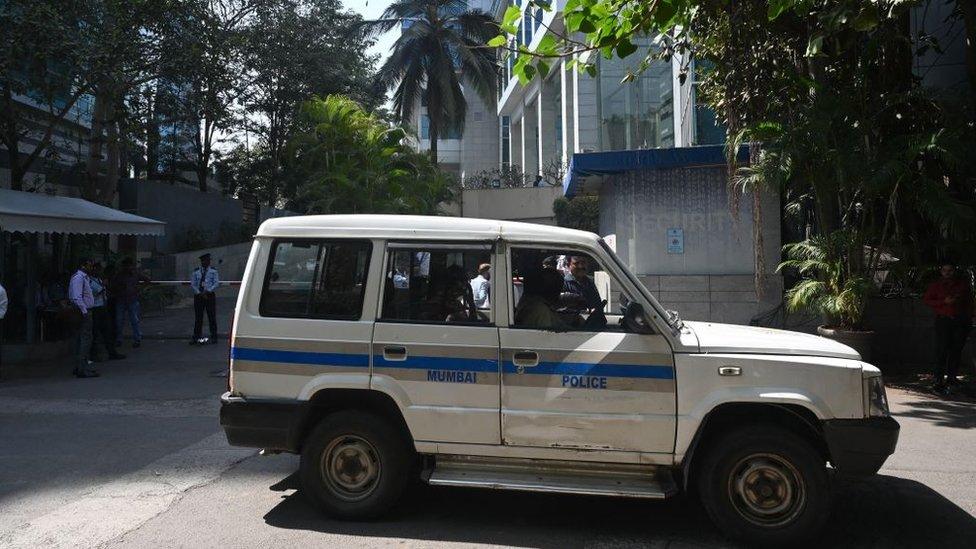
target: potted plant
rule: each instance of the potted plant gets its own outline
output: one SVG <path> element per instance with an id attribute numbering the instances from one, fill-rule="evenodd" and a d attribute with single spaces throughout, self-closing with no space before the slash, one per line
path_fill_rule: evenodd
<path id="1" fill-rule="evenodd" d="M 787 308 L 791 311 L 810 309 L 820 312 L 825 322 L 817 330 L 820 335 L 837 341 L 854 348 L 864 360 L 869 360 L 874 332 L 863 327 L 862 323 L 867 297 L 874 287 L 863 267 L 864 258 L 860 240 L 848 231 L 838 231 L 825 235 L 816 236 L 804 241 L 783 246 L 787 259 L 779 265 L 778 270 L 794 267 L 802 278 L 785 296 Z"/>

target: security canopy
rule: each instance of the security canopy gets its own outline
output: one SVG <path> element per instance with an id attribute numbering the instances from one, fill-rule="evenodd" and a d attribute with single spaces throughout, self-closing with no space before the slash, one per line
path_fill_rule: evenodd
<path id="1" fill-rule="evenodd" d="M 100 205 L 82 199 L 10 190 L 0 188 L 0 230 L 11 232 L 80 234 L 139 235 L 164 235 L 165 222 L 138 216 Z"/>
<path id="2" fill-rule="evenodd" d="M 604 177 L 629 171 L 725 165 L 727 160 L 724 145 L 707 145 L 701 146 L 580 153 L 575 153 L 571 158 L 563 183 L 564 195 L 570 197 L 580 194 L 592 194 L 598 192 Z M 737 153 L 737 160 L 744 163 L 748 161 L 748 146 L 742 146 Z"/>

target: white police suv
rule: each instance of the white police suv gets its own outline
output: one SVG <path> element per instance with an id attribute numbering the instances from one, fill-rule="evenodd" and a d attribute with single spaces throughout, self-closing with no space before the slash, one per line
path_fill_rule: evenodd
<path id="1" fill-rule="evenodd" d="M 831 474 L 873 475 L 895 448 L 900 426 L 889 416 L 881 372 L 848 347 L 820 337 L 770 329 L 683 321 L 664 309 L 600 238 L 592 233 L 525 223 L 441 217 L 353 215 L 278 218 L 264 222 L 255 238 L 236 309 L 231 342 L 229 391 L 222 396 L 221 423 L 231 444 L 301 454 L 302 491 L 329 515 L 353 519 L 377 516 L 394 505 L 412 476 L 436 485 L 663 499 L 693 488 L 716 524 L 731 536 L 756 543 L 779 544 L 808 538 L 828 517 Z"/>

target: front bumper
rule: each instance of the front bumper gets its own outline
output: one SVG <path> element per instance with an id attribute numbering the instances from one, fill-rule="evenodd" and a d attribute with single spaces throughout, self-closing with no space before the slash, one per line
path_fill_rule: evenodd
<path id="1" fill-rule="evenodd" d="M 307 406 L 303 402 L 292 401 L 249 399 L 226 392 L 221 397 L 220 423 L 230 445 L 293 452 L 299 451 L 301 428 L 307 416 Z"/>
<path id="2" fill-rule="evenodd" d="M 841 473 L 860 476 L 872 475 L 878 471 L 885 461 L 895 450 L 900 429 L 899 423 L 890 417 L 876 417 L 878 418 L 828 420 L 824 422 L 824 434 L 830 455 L 831 465 Z"/>

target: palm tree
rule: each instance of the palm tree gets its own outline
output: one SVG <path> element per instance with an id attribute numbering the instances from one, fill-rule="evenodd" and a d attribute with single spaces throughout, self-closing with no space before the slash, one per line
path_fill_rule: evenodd
<path id="1" fill-rule="evenodd" d="M 429 121 L 430 152 L 433 162 L 437 163 L 437 140 L 442 133 L 451 129 L 463 131 L 467 103 L 462 89 L 462 83 L 468 85 L 488 103 L 494 102 L 497 85 L 498 64 L 495 49 L 486 47 L 486 43 L 499 32 L 497 24 L 489 14 L 481 10 L 469 10 L 465 0 L 396 0 L 387 8 L 379 19 L 363 22 L 362 27 L 369 36 L 378 36 L 399 26 L 402 31 L 389 57 L 377 73 L 375 85 L 383 91 L 395 89 L 392 100 L 394 112 L 401 124 L 409 123 L 418 104 L 422 102 L 426 104 Z"/>

